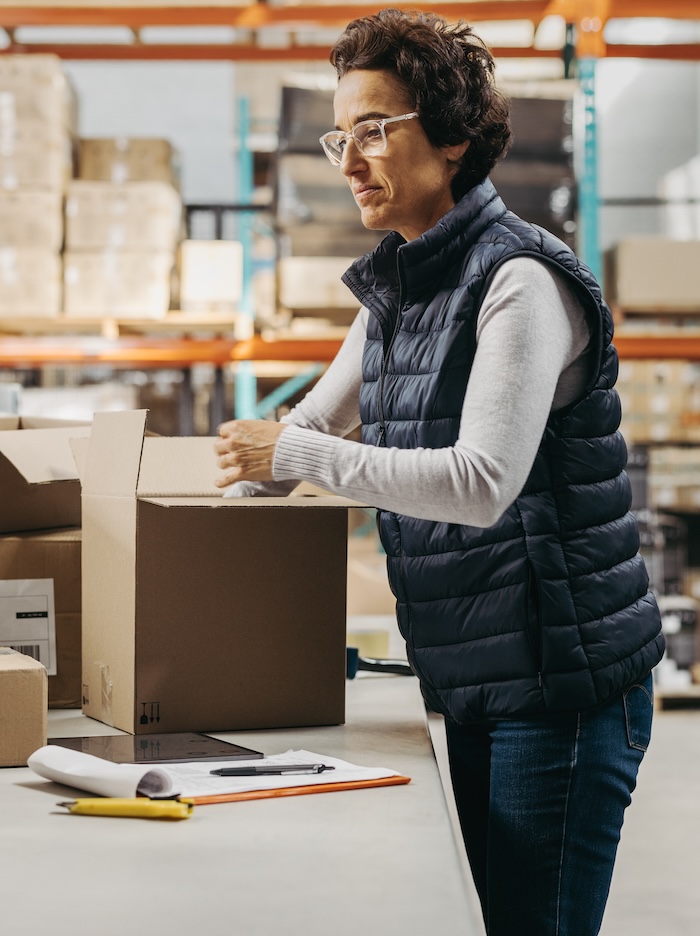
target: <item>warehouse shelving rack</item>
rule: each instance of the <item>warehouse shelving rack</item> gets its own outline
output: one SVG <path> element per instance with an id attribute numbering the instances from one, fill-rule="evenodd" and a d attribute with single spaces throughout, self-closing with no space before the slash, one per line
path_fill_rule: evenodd
<path id="1" fill-rule="evenodd" d="M 93 0 L 18 2 L 0 1 L 0 25 L 9 39 L 2 53 L 53 53 L 65 59 L 140 60 L 300 61 L 327 60 L 330 30 L 337 30 L 352 18 L 377 12 L 375 5 L 322 3 L 250 2 L 243 0 L 207 0 L 204 4 L 185 0 L 126 0 L 122 3 Z M 436 12 L 451 21 L 461 18 L 475 23 L 522 20 L 532 23 L 534 40 L 530 46 L 493 47 L 496 58 L 550 57 L 575 62 L 584 97 L 586 117 L 583 170 L 580 182 L 579 219 L 583 231 L 579 251 L 593 269 L 600 271 L 597 225 L 598 204 L 596 170 L 595 62 L 608 56 L 700 61 L 700 43 L 629 45 L 606 43 L 604 29 L 611 20 L 656 17 L 685 20 L 698 20 L 696 0 L 669 0 L 660 11 L 657 0 L 476 0 L 472 2 L 422 2 L 419 7 Z M 88 363 L 99 359 L 120 367 L 190 367 L 205 360 L 220 368 L 232 362 L 243 362 L 243 380 L 249 363 L 256 360 L 326 362 L 332 359 L 340 342 L 336 339 L 320 340 L 268 341 L 258 338 L 240 342 L 214 337 L 154 337 L 150 334 L 121 336 L 119 322 L 114 322 L 112 336 L 0 336 L 0 368 Z M 622 357 L 669 357 L 700 361 L 700 331 L 689 329 L 670 332 L 625 334 L 621 328 L 615 341 Z M 32 41 L 24 36 L 24 27 L 123 27 L 124 41 L 72 43 Z M 152 29 L 204 26 L 230 30 L 221 42 L 152 41 Z M 538 48 L 537 28 L 549 16 L 560 16 L 567 24 L 567 44 L 563 49 Z M 261 39 L 269 28 L 287 33 L 289 43 L 272 47 Z M 188 321 L 174 316 L 168 322 L 188 334 Z M 250 386 L 239 390 L 250 407 Z M 395 3 L 395 7 L 415 8 L 416 3 Z M 210 330 L 216 335 L 217 322 L 210 322 Z M 159 326 L 144 322 L 144 330 Z"/>

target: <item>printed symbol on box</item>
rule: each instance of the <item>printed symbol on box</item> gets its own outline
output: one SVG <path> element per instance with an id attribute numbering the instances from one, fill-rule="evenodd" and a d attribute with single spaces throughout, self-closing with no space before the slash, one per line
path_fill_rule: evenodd
<path id="1" fill-rule="evenodd" d="M 87 684 L 83 684 L 82 689 L 82 705 L 89 705 L 89 688 Z"/>
<path id="2" fill-rule="evenodd" d="M 142 725 L 154 722 L 160 722 L 160 703 L 156 702 L 146 703 L 142 702 L 142 713 L 139 720 Z"/>

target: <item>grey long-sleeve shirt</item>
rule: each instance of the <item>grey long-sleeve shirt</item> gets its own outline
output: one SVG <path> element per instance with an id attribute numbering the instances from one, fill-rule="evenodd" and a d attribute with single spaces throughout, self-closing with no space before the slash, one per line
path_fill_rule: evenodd
<path id="1" fill-rule="evenodd" d="M 533 257 L 515 257 L 500 266 L 483 301 L 477 321 L 477 347 L 461 413 L 459 436 L 453 447 L 409 450 L 369 446 L 342 438 L 359 425 L 359 389 L 368 310 L 361 309 L 334 361 L 309 393 L 282 421 L 287 425 L 277 443 L 273 463 L 273 483 L 237 483 L 226 491 L 226 496 L 277 495 L 287 494 L 302 479 L 336 493 L 376 507 L 420 518 L 486 527 L 492 525 L 516 498 L 527 480 L 550 412 L 571 403 L 584 388 L 591 366 L 589 345 L 591 332 L 584 310 L 565 275 Z"/>

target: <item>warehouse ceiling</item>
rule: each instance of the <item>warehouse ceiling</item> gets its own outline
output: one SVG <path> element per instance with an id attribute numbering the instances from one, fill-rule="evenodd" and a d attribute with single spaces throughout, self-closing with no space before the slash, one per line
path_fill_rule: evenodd
<path id="1" fill-rule="evenodd" d="M 382 4 L 353 3 L 225 0 L 149 0 L 114 0 L 110 3 L 93 0 L 18 2 L 0 1 L 0 53 L 54 53 L 66 59 L 293 61 L 327 60 L 329 49 L 349 20 L 376 12 Z M 478 31 L 499 58 L 560 57 L 573 52 L 579 56 L 618 56 L 689 60 L 700 60 L 700 20 L 695 0 L 590 0 L 475 0 L 471 2 L 424 2 L 391 4 L 397 8 L 431 10 L 451 21 L 462 19 L 478 24 Z"/>

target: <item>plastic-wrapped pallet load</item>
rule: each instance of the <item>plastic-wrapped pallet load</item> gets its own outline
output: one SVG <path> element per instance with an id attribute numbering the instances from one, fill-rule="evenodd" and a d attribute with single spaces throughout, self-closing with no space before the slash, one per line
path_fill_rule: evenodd
<path id="1" fill-rule="evenodd" d="M 63 195 L 73 168 L 73 152 L 77 121 L 76 98 L 59 59 L 50 55 L 10 55 L 0 57 L 0 316 L 5 318 L 52 317 L 59 314 L 61 305 L 61 249 L 63 241 Z"/>
<path id="2" fill-rule="evenodd" d="M 132 181 L 121 183 L 75 180 L 70 184 L 66 201 L 66 251 L 64 261 L 64 310 L 67 317 L 97 317 L 102 316 L 156 318 L 164 316 L 170 306 L 171 278 L 175 261 L 175 251 L 182 234 L 182 201 L 173 185 L 160 181 Z"/>

